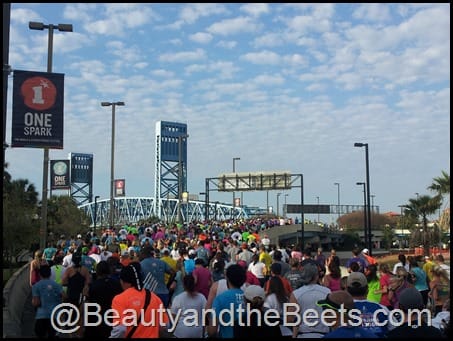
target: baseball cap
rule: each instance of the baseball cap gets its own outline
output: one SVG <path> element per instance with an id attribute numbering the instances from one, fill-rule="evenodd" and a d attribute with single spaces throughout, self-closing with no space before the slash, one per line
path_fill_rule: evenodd
<path id="1" fill-rule="evenodd" d="M 369 250 L 366 248 L 365 247 L 362 251 L 362 253 L 367 254 L 369 253 Z"/>
<path id="2" fill-rule="evenodd" d="M 424 309 L 423 299 L 421 293 L 414 287 L 410 287 L 402 290 L 399 297 L 399 305 L 401 309 L 417 309 L 421 310 Z"/>
<path id="3" fill-rule="evenodd" d="M 369 284 L 368 283 L 366 276 L 363 273 L 359 272 L 351 272 L 347 278 L 347 287 L 352 287 L 350 288 L 357 287 L 365 287 Z"/>
<path id="4" fill-rule="evenodd" d="M 264 289 L 260 286 L 256 285 L 250 285 L 248 286 L 247 286 L 244 292 L 244 296 L 247 300 L 252 301 L 255 297 L 259 297 L 262 299 L 266 298 L 265 297 L 265 293 Z"/>
<path id="5" fill-rule="evenodd" d="M 190 255 L 196 255 L 197 253 L 194 249 L 190 249 L 188 253 Z"/>

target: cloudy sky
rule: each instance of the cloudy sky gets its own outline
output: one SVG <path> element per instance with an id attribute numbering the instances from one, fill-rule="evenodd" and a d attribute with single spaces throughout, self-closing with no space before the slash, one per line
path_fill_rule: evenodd
<path id="1" fill-rule="evenodd" d="M 101 107 L 101 101 L 124 101 L 126 105 L 116 109 L 115 178 L 126 179 L 126 195 L 152 197 L 154 193 L 155 125 L 160 120 L 184 123 L 188 126 L 188 189 L 191 194 L 204 191 L 205 180 L 232 171 L 234 157 L 238 157 L 236 172 L 287 171 L 304 176 L 305 203 L 337 204 L 337 188 L 334 183 L 340 183 L 341 204 L 360 205 L 363 201 L 362 187 L 355 184 L 365 180 L 365 148 L 354 148 L 354 142 L 369 143 L 370 191 L 381 212 L 396 211 L 417 193 L 430 194 L 427 188 L 443 169 L 450 174 L 450 4 L 204 4 L 55 4 L 11 3 L 9 64 L 13 70 L 47 71 L 47 31 L 29 30 L 28 21 L 38 21 L 47 24 L 73 24 L 73 32 L 54 32 L 53 72 L 65 74 L 64 121 L 64 150 L 50 149 L 50 160 L 67 159 L 69 153 L 88 153 L 94 156 L 93 194 L 109 198 L 111 135 L 111 107 Z M 43 150 L 35 148 L 8 148 L 5 156 L 13 179 L 26 178 L 42 193 Z M 250 192 L 242 194 L 244 204 L 266 207 L 266 193 Z M 6 141 L 11 143 L 12 73 L 9 78 Z M 300 190 L 287 191 L 286 203 L 299 203 Z M 213 200 L 231 202 L 231 193 L 210 193 Z M 270 205 L 276 206 L 276 192 L 270 192 Z M 331 222 L 331 217 L 320 217 Z"/>

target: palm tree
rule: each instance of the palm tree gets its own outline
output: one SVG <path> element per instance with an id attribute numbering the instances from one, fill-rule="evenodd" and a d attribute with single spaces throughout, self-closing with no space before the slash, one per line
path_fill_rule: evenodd
<path id="1" fill-rule="evenodd" d="M 428 188 L 428 189 L 436 192 L 440 195 L 442 196 L 448 194 L 450 194 L 450 177 L 448 173 L 444 171 L 442 171 L 442 176 L 434 178 L 432 183 Z"/>
<path id="2" fill-rule="evenodd" d="M 409 204 L 405 206 L 407 214 L 417 219 L 421 218 L 422 225 L 423 243 L 424 251 L 425 255 L 429 255 L 429 247 L 431 243 L 429 239 L 429 234 L 427 234 L 428 226 L 428 216 L 432 215 L 438 210 L 441 205 L 441 197 L 437 196 L 432 197 L 428 195 L 422 195 L 416 198 L 409 199 Z"/>
<path id="3" fill-rule="evenodd" d="M 450 177 L 448 173 L 442 170 L 442 176 L 434 178 L 432 184 L 427 188 L 436 193 L 440 197 L 441 205 L 445 196 L 446 202 L 441 214 L 440 215 L 439 223 L 442 230 L 448 230 L 450 226 L 450 208 L 449 210 L 450 203 L 449 199 L 450 189 Z"/>

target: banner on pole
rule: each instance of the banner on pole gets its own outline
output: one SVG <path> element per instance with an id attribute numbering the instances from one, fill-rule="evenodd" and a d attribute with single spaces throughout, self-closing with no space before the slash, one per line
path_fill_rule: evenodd
<path id="1" fill-rule="evenodd" d="M 70 160 L 50 160 L 51 170 L 51 189 L 54 190 L 66 189 L 70 189 Z"/>
<path id="2" fill-rule="evenodd" d="M 12 136 L 11 147 L 48 148 L 53 149 L 63 149 L 64 103 L 64 74 L 16 70 L 14 72 L 13 89 Z"/>
<path id="3" fill-rule="evenodd" d="M 116 179 L 115 182 L 115 197 L 120 197 L 125 196 L 125 179 Z"/>

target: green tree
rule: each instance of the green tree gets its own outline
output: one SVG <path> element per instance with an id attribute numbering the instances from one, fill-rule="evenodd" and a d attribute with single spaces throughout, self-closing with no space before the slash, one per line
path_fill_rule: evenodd
<path id="1" fill-rule="evenodd" d="M 385 225 L 383 229 L 383 233 L 382 244 L 383 244 L 385 249 L 389 251 L 392 246 L 392 245 L 394 237 L 394 230 L 391 225 Z"/>
<path id="2" fill-rule="evenodd" d="M 28 180 L 23 179 L 13 180 L 10 175 L 6 170 L 7 164 L 4 165 L 3 200 L 3 259 L 10 263 L 18 252 L 24 249 L 30 249 L 33 243 L 39 242 L 39 217 L 37 213 L 38 194 L 34 185 L 29 183 Z"/>
<path id="3" fill-rule="evenodd" d="M 450 224 L 450 208 L 449 210 L 450 203 L 449 198 L 450 200 L 450 177 L 448 173 L 442 170 L 442 175 L 433 179 L 433 183 L 427 188 L 435 193 L 439 197 L 441 201 L 441 206 L 446 198 L 445 204 L 440 215 L 439 223 L 441 230 L 445 231 L 449 230 Z"/>
<path id="4" fill-rule="evenodd" d="M 412 217 L 417 218 L 417 220 L 421 218 L 422 230 L 422 244 L 424 248 L 425 255 L 429 255 L 429 248 L 431 244 L 430 236 L 432 234 L 428 232 L 428 216 L 432 215 L 438 210 L 441 205 L 441 200 L 439 196 L 432 197 L 428 195 L 422 195 L 416 198 L 409 199 L 409 202 L 406 206 L 406 212 L 408 216 Z"/>
<path id="5" fill-rule="evenodd" d="M 48 237 L 50 241 L 56 242 L 61 234 L 70 235 L 75 235 L 79 233 L 83 233 L 88 232 L 89 220 L 85 213 L 77 207 L 76 203 L 68 196 L 58 196 L 52 195 L 48 201 L 48 231 L 49 235 Z"/>
<path id="6" fill-rule="evenodd" d="M 403 244 L 407 243 L 410 248 L 418 246 L 422 243 L 421 233 L 417 232 L 415 228 L 418 224 L 418 217 L 413 215 L 410 210 L 407 209 L 407 206 L 404 206 L 403 215 L 402 217 L 398 218 L 398 222 L 396 227 L 396 231 L 411 230 L 411 236 L 405 236 L 404 239 Z"/>
<path id="7" fill-rule="evenodd" d="M 357 211 L 343 215 L 339 219 L 340 226 L 344 227 L 347 230 L 361 231 L 364 230 L 364 215 L 363 211 Z M 388 216 L 384 214 L 378 214 L 371 211 L 371 221 L 372 229 L 383 229 L 386 225 L 390 225 L 394 226 L 396 224 L 395 220 Z"/>
<path id="8" fill-rule="evenodd" d="M 432 183 L 429 187 L 428 185 L 428 189 L 438 193 L 441 196 L 450 194 L 450 177 L 448 173 L 444 171 L 442 171 L 442 176 L 434 178 Z"/>

